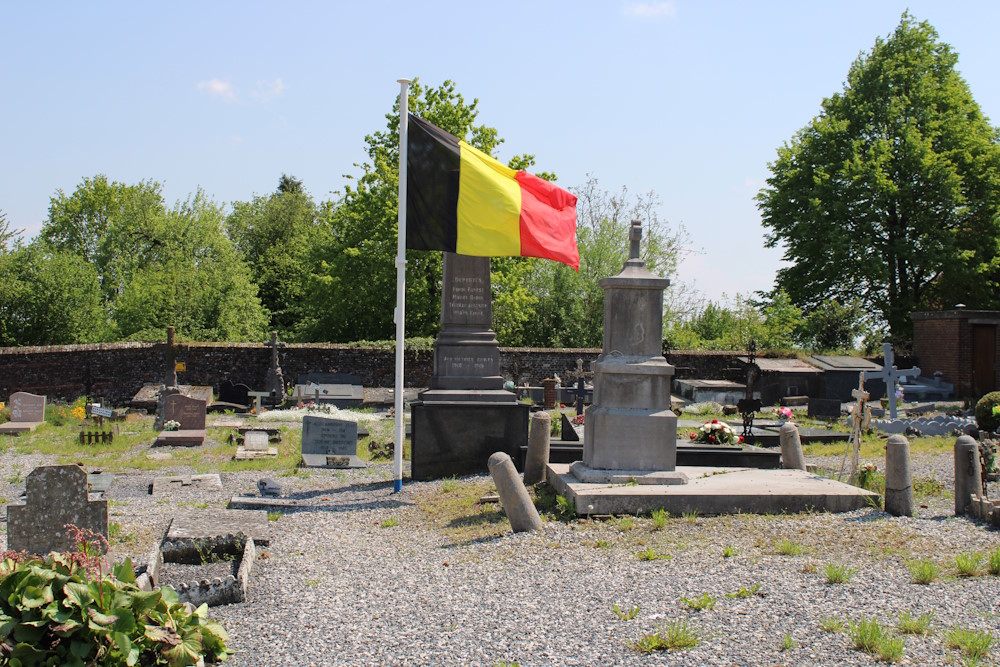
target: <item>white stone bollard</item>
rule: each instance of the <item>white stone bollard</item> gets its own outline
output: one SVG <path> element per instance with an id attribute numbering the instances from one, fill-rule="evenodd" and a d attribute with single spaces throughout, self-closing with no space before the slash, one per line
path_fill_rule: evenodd
<path id="1" fill-rule="evenodd" d="M 502 506 L 508 517 L 514 532 L 524 532 L 539 529 L 542 525 L 540 517 L 528 494 L 526 489 L 519 476 L 509 455 L 503 452 L 496 452 L 489 457 L 488 467 L 498 491 Z"/>
<path id="2" fill-rule="evenodd" d="M 978 443 L 971 436 L 964 435 L 957 438 L 954 449 L 955 489 L 955 515 L 965 515 L 968 507 L 972 500 L 972 495 L 983 495 L 980 457 Z"/>
<path id="3" fill-rule="evenodd" d="M 886 443 L 886 473 L 885 509 L 888 513 L 898 516 L 914 516 L 914 498 L 908 441 L 903 435 L 894 435 L 889 437 Z"/>
<path id="4" fill-rule="evenodd" d="M 781 451 L 781 460 L 782 468 L 789 469 L 807 470 L 806 469 L 799 431 L 794 423 L 787 422 L 779 428 L 779 436 Z"/>
<path id="5" fill-rule="evenodd" d="M 529 435 L 529 439 L 524 470 L 524 482 L 526 486 L 545 481 L 546 467 L 549 461 L 550 445 L 550 432 L 551 416 L 545 411 L 540 411 L 532 414 Z"/>

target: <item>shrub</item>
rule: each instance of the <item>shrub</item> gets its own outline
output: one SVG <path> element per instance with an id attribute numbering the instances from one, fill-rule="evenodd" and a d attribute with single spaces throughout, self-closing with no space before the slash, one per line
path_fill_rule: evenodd
<path id="1" fill-rule="evenodd" d="M 975 415 L 977 424 L 981 430 L 991 433 L 995 432 L 1000 424 L 1000 417 L 994 414 L 994 407 L 1000 406 L 1000 391 L 994 391 L 986 394 L 980 398 L 975 407 Z"/>
<path id="2" fill-rule="evenodd" d="M 178 602 L 176 592 L 169 588 L 148 592 L 137 589 L 131 561 L 115 565 L 111 574 L 104 574 L 94 567 L 94 559 L 86 553 L 63 554 L 53 553 L 43 558 L 7 552 L 0 564 L 0 653 L 9 664 L 42 665 L 104 665 L 165 664 L 174 667 L 193 665 L 203 658 L 207 662 L 223 661 L 230 652 L 224 644 L 229 639 L 221 625 L 207 619 L 207 605 L 196 608 Z"/>

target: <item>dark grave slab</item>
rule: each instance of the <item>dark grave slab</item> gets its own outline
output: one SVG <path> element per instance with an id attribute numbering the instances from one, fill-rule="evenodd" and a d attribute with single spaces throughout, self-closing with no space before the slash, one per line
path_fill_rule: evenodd
<path id="1" fill-rule="evenodd" d="M 571 422 L 565 413 L 560 413 L 561 417 L 561 423 L 560 432 L 561 440 L 568 442 L 579 442 L 580 440 L 579 435 Z"/>
<path id="2" fill-rule="evenodd" d="M 491 454 L 501 451 L 507 453 L 516 461 L 520 461 L 519 453 L 522 446 L 527 448 L 529 407 L 523 404 L 430 404 L 417 402 L 412 405 L 413 422 L 411 475 L 414 480 L 425 480 L 457 475 L 465 475 L 488 472 L 487 462 Z"/>
<path id="3" fill-rule="evenodd" d="M 14 392 L 9 397 L 8 406 L 11 414 L 10 421 L 0 425 L 0 434 L 16 435 L 20 433 L 32 431 L 44 422 L 44 415 L 47 397 L 26 392 Z"/>
<path id="4" fill-rule="evenodd" d="M 362 468 L 367 466 L 357 455 L 357 423 L 352 421 L 332 419 L 306 415 L 303 419 L 302 434 L 302 458 L 305 466 L 310 467 L 343 468 Z"/>
<path id="5" fill-rule="evenodd" d="M 838 399 L 813 398 L 811 397 L 808 403 L 807 413 L 810 418 L 827 419 L 840 419 L 842 402 Z"/>
<path id="6" fill-rule="evenodd" d="M 241 383 L 234 383 L 229 380 L 225 380 L 219 384 L 218 401 L 247 407 L 250 405 L 249 393 L 251 390 L 248 385 Z"/>
<path id="7" fill-rule="evenodd" d="M 164 562 L 187 563 L 200 563 L 205 553 L 236 556 L 243 552 L 245 541 L 233 538 L 242 534 L 253 540 L 256 545 L 269 545 L 270 530 L 266 511 L 254 511 L 207 509 L 179 513 L 172 520 L 160 548 Z"/>
<path id="8" fill-rule="evenodd" d="M 160 392 L 164 385 L 147 384 L 140 388 L 130 401 L 130 407 L 150 413 L 157 409 Z M 204 401 L 207 406 L 211 406 L 213 399 L 213 388 L 209 386 L 178 385 L 177 390 L 182 394 L 189 397 Z"/>
<path id="9" fill-rule="evenodd" d="M 155 477 L 151 486 L 151 494 L 155 496 L 172 495 L 192 491 L 221 491 L 222 485 L 220 476 L 216 473 L 208 474 L 165 476 Z"/>
<path id="10" fill-rule="evenodd" d="M 26 478 L 27 500 L 25 505 L 10 505 L 7 512 L 7 541 L 9 550 L 41 554 L 46 554 L 52 551 L 72 551 L 76 547 L 66 532 L 65 524 L 71 524 L 83 529 L 88 529 L 107 538 L 108 534 L 108 504 L 106 500 L 90 500 L 88 493 L 88 477 L 86 472 L 77 465 L 45 466 L 34 469 Z"/>
<path id="11" fill-rule="evenodd" d="M 181 429 L 174 431 L 161 431 L 154 444 L 160 446 L 197 446 L 203 444 L 206 436 L 206 401 L 190 398 L 182 394 L 174 394 L 166 397 L 164 404 L 164 422 L 171 421 L 178 421 Z"/>

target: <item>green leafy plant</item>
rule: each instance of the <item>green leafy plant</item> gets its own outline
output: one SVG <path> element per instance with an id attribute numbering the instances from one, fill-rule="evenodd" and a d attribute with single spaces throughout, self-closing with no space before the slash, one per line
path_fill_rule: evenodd
<path id="1" fill-rule="evenodd" d="M 734 599 L 740 598 L 745 599 L 761 593 L 762 585 L 758 583 L 755 583 L 748 588 L 746 587 L 742 587 L 737 591 L 733 593 L 728 593 L 724 596 L 727 598 Z"/>
<path id="2" fill-rule="evenodd" d="M 456 491 L 458 488 L 458 483 L 455 476 L 450 476 L 452 477 L 447 477 L 442 480 L 441 483 L 440 489 L 442 493 L 450 493 Z"/>
<path id="3" fill-rule="evenodd" d="M 935 562 L 928 560 L 919 560 L 908 563 L 907 565 L 914 583 L 925 585 L 932 583 L 939 576 L 939 567 Z"/>
<path id="4" fill-rule="evenodd" d="M 873 464 L 865 464 L 858 470 L 856 480 L 856 486 L 880 494 L 885 494 L 885 475 Z"/>
<path id="5" fill-rule="evenodd" d="M 728 545 L 723 548 L 722 554 L 724 558 L 730 558 L 735 556 L 738 554 L 738 550 L 734 546 Z"/>
<path id="6" fill-rule="evenodd" d="M 556 511 L 560 517 L 565 520 L 573 520 L 576 516 L 576 512 L 574 503 L 562 495 L 558 495 L 555 497 L 556 507 Z"/>
<path id="7" fill-rule="evenodd" d="M 629 531 L 635 528 L 636 522 L 634 516 L 622 516 L 616 519 L 616 524 L 619 530 L 623 532 Z"/>
<path id="8" fill-rule="evenodd" d="M 988 632 L 968 629 L 956 626 L 947 630 L 945 634 L 945 642 L 948 647 L 961 650 L 964 655 L 971 660 L 979 661 L 987 656 L 992 648 L 994 641 L 993 635 Z"/>
<path id="9" fill-rule="evenodd" d="M 857 623 L 848 622 L 848 632 L 854 648 L 867 653 L 887 662 L 896 662 L 901 658 L 905 645 L 903 639 L 894 635 L 891 631 L 883 626 L 875 619 L 866 619 L 863 615 Z"/>
<path id="10" fill-rule="evenodd" d="M 635 649 L 646 654 L 657 651 L 672 650 L 680 650 L 692 648 L 698 644 L 699 637 L 695 630 L 684 620 L 680 620 L 658 626 L 657 631 L 645 634 L 631 646 Z"/>
<path id="11" fill-rule="evenodd" d="M 379 525 L 383 528 L 387 528 L 394 527 L 399 525 L 399 521 L 396 516 L 392 516 L 387 519 L 382 521 Z"/>
<path id="12" fill-rule="evenodd" d="M 605 549 L 611 547 L 611 542 L 607 540 L 600 539 L 595 541 L 595 547 Z"/>
<path id="13" fill-rule="evenodd" d="M 1000 424 L 1000 417 L 994 413 L 994 408 L 1000 405 L 1000 391 L 994 391 L 986 394 L 980 398 L 975 407 L 975 416 L 977 424 L 980 429 L 989 433 L 995 432 Z"/>
<path id="14" fill-rule="evenodd" d="M 651 547 L 635 554 L 638 559 L 643 561 L 664 560 L 669 560 L 673 557 L 668 554 L 664 554 L 657 552 Z"/>
<path id="15" fill-rule="evenodd" d="M 617 603 L 614 603 L 612 607 L 612 611 L 615 616 L 621 620 L 633 620 L 639 613 L 641 608 L 637 605 L 632 607 L 626 611 L 621 608 Z"/>
<path id="16" fill-rule="evenodd" d="M 828 584 L 838 584 L 845 583 L 853 577 L 856 571 L 855 569 L 845 565 L 833 563 L 828 563 L 825 567 L 825 582 Z"/>
<path id="17" fill-rule="evenodd" d="M 987 560 L 987 568 L 990 575 L 996 576 L 1000 576 L 1000 545 L 988 553 Z"/>
<path id="18" fill-rule="evenodd" d="M 281 511 L 268 511 L 267 515 L 268 521 L 276 522 L 276 521 L 280 520 L 283 514 Z"/>
<path id="19" fill-rule="evenodd" d="M 699 611 L 706 609 L 713 609 L 717 600 L 706 593 L 703 593 L 700 597 L 694 598 L 680 597 L 681 601 L 690 608 L 694 610 Z"/>
<path id="20" fill-rule="evenodd" d="M 10 665 L 141 665 L 163 664 L 175 667 L 194 665 L 203 658 L 206 662 L 221 662 L 232 652 L 225 647 L 228 637 L 221 625 L 208 619 L 206 604 L 196 609 L 178 602 L 176 592 L 169 588 L 144 593 L 137 588 L 130 559 L 114 566 L 111 573 L 101 572 L 100 545 L 88 531 L 76 531 L 78 551 L 74 553 L 52 553 L 42 558 L 7 552 L 0 563 L 0 653 Z"/>
<path id="21" fill-rule="evenodd" d="M 783 538 L 776 545 L 776 550 L 779 555 L 794 556 L 801 555 L 806 550 L 802 546 L 790 540 Z"/>
<path id="22" fill-rule="evenodd" d="M 666 510 L 662 508 L 654 509 L 651 515 L 653 523 L 653 530 L 662 530 L 666 525 L 670 515 Z"/>
<path id="23" fill-rule="evenodd" d="M 845 628 L 845 623 L 843 620 L 833 616 L 829 616 L 820 618 L 819 625 L 822 631 L 834 633 L 842 632 Z"/>
<path id="24" fill-rule="evenodd" d="M 970 551 L 961 553 L 955 557 L 955 565 L 956 573 L 961 577 L 973 577 L 978 575 L 982 564 L 984 560 L 984 555 L 980 553 Z"/>
<path id="25" fill-rule="evenodd" d="M 682 513 L 682 516 L 685 521 L 689 523 L 693 523 L 697 520 L 698 514 L 698 510 L 690 510 L 692 511 Z"/>
<path id="26" fill-rule="evenodd" d="M 797 643 L 789 634 L 785 634 L 779 646 L 779 650 L 783 651 L 787 651 L 793 649 L 797 647 Z"/>
<path id="27" fill-rule="evenodd" d="M 903 634 L 928 635 L 934 616 L 933 612 L 922 613 L 918 616 L 914 616 L 909 610 L 900 612 L 897 624 L 897 630 Z"/>

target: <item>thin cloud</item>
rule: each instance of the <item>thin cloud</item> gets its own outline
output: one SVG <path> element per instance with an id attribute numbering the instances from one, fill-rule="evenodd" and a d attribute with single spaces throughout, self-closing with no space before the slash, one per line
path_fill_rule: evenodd
<path id="1" fill-rule="evenodd" d="M 668 18 L 676 15 L 676 6 L 674 2 L 669 0 L 658 2 L 644 2 L 632 3 L 626 6 L 625 13 L 628 16 L 641 19 Z"/>
<path id="2" fill-rule="evenodd" d="M 202 81 L 197 84 L 197 89 L 212 96 L 221 98 L 228 101 L 234 101 L 236 96 L 232 85 L 228 82 L 213 78 L 206 81 Z"/>
<path id="3" fill-rule="evenodd" d="M 253 97 L 261 101 L 266 102 L 278 97 L 282 95 L 286 88 L 281 78 L 277 78 L 272 82 L 264 81 L 257 81 L 255 90 L 252 94 Z"/>

